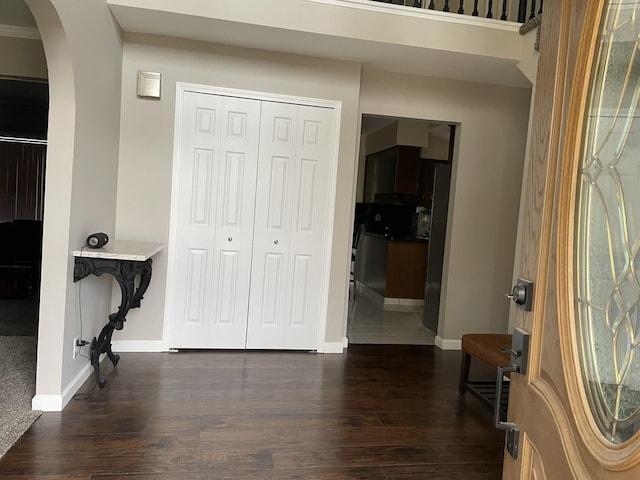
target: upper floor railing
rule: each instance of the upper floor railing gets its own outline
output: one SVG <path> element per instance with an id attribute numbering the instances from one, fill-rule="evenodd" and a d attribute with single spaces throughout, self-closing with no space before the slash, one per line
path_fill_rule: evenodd
<path id="1" fill-rule="evenodd" d="M 374 1 L 427 9 L 488 18 L 493 18 L 505 21 L 524 23 L 540 15 L 543 9 L 543 0 L 432 0 L 371 0 Z"/>

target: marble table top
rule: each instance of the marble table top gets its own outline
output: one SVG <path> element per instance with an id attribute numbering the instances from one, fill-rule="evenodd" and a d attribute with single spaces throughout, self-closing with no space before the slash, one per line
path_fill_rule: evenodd
<path id="1" fill-rule="evenodd" d="M 150 258 L 164 248 L 163 243 L 111 239 L 104 247 L 98 248 L 83 247 L 81 250 L 73 250 L 73 256 L 76 257 L 111 259 L 137 261 L 144 261 Z"/>

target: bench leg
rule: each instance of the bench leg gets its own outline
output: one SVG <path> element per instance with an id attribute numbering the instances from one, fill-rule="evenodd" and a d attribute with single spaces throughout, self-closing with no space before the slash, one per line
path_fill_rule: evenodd
<path id="1" fill-rule="evenodd" d="M 460 375 L 459 384 L 459 394 L 463 395 L 467 392 L 466 384 L 468 381 L 471 358 L 471 355 L 463 351 L 462 354 Z"/>

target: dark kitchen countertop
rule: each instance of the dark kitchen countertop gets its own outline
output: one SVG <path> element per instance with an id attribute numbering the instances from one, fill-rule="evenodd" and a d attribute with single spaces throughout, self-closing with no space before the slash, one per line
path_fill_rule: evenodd
<path id="1" fill-rule="evenodd" d="M 413 236 L 402 236 L 388 235 L 369 232 L 365 232 L 365 235 L 370 236 L 376 238 L 384 239 L 388 241 L 403 242 L 427 242 L 430 240 L 427 238 L 421 238 Z"/>

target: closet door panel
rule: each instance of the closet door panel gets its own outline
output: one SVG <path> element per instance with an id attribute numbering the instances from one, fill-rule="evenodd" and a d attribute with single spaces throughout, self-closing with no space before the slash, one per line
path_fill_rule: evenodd
<path id="1" fill-rule="evenodd" d="M 296 349 L 317 349 L 321 305 L 324 245 L 330 199 L 328 191 L 333 130 L 332 124 L 333 110 L 322 108 L 267 102 L 263 102 L 256 212 L 252 280 L 247 338 L 247 348 Z"/>
<path id="2" fill-rule="evenodd" d="M 180 147 L 176 256 L 176 282 L 172 318 L 171 347 L 176 348 L 244 348 L 245 344 L 252 243 L 260 111 L 260 101 L 185 92 L 183 105 Z"/>
<path id="3" fill-rule="evenodd" d="M 291 222 L 293 207 L 293 185 L 295 169 L 298 107 L 294 105 L 270 102 L 263 102 L 258 167 L 258 182 L 256 192 L 256 200 L 252 273 L 247 336 L 247 348 L 282 348 L 284 335 L 285 320 L 291 308 L 291 289 L 289 270 L 289 253 Z"/>
<path id="4" fill-rule="evenodd" d="M 284 255 L 269 253 L 265 255 L 263 288 L 261 294 L 261 308 L 260 329 L 278 328 L 278 318 L 281 308 L 283 267 L 282 269 Z"/>
<path id="5" fill-rule="evenodd" d="M 179 169 L 178 208 L 177 222 L 175 287 L 172 314 L 172 331 L 171 346 L 185 348 L 206 348 L 209 322 L 211 316 L 209 299 L 212 286 L 214 247 L 216 197 L 214 188 L 215 180 L 218 176 L 221 135 L 220 128 L 222 113 L 222 97 L 186 92 L 183 98 Z"/>
<path id="6" fill-rule="evenodd" d="M 204 323 L 205 287 L 206 282 L 207 258 L 207 250 L 188 249 L 188 259 L 186 277 L 187 277 L 186 294 L 187 295 L 184 322 L 191 326 L 201 327 Z"/>
<path id="7" fill-rule="evenodd" d="M 212 317 L 207 343 L 210 348 L 245 348 L 251 264 L 258 148 L 260 124 L 260 101 L 230 97 L 224 97 L 221 129 L 222 131 L 220 152 L 221 160 L 217 187 L 215 245 L 213 268 Z"/>
<path id="8" fill-rule="evenodd" d="M 289 275 L 292 293 L 292 307 L 285 321 L 283 344 L 282 348 L 309 349 L 317 349 L 318 329 L 321 314 L 322 282 L 324 271 L 325 239 L 329 213 L 328 208 L 332 204 L 329 194 L 333 132 L 333 110 L 319 107 L 300 106 L 296 144 L 296 157 L 293 187 L 293 209 L 289 251 L 290 263 Z"/>
<path id="9" fill-rule="evenodd" d="M 309 297 L 311 293 L 309 289 L 312 261 L 312 257 L 305 255 L 296 255 L 293 260 L 293 278 L 292 305 L 290 321 L 290 328 L 308 327 L 309 318 L 307 313 L 308 309 Z"/>

